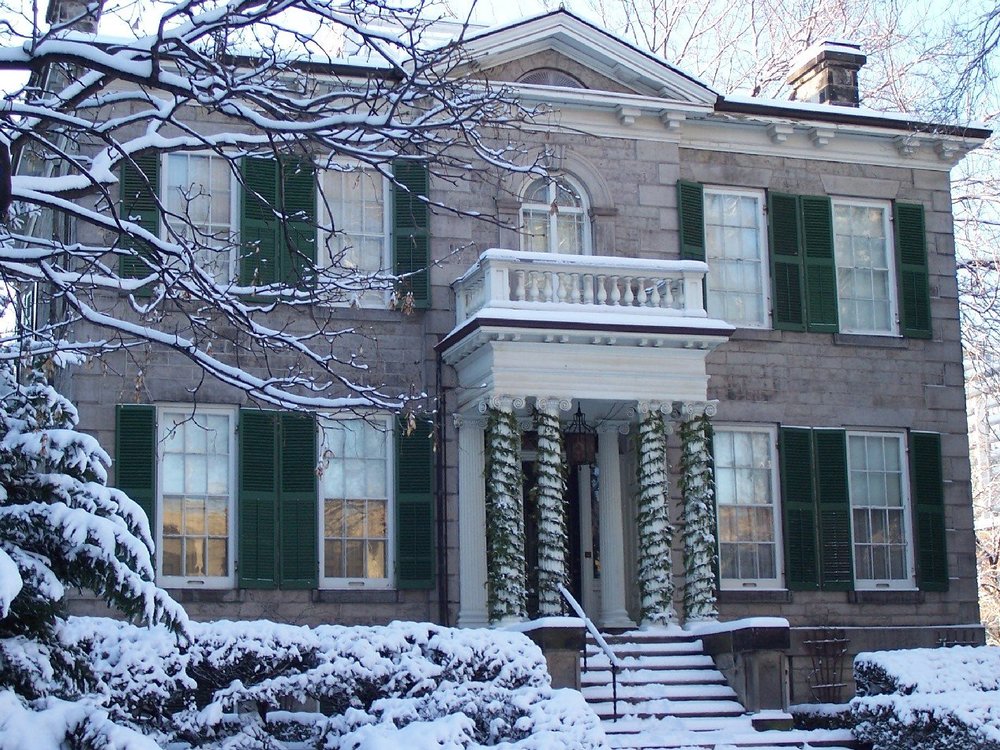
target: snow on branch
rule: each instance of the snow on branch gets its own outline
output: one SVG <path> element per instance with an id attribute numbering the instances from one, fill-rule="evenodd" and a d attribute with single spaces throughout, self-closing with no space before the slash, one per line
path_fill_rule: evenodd
<path id="1" fill-rule="evenodd" d="M 147 345 L 172 349 L 214 377 L 263 402 L 287 408 L 399 408 L 418 395 L 384 388 L 365 362 L 371 338 L 358 327 L 354 306 L 380 304 L 405 314 L 427 294 L 426 212 L 462 212 L 431 197 L 434 185 L 483 178 L 471 163 L 496 171 L 536 169 L 516 134 L 532 113 L 521 108 L 504 88 L 470 76 L 475 67 L 462 50 L 462 25 L 450 24 L 446 38 L 424 0 L 400 5 L 373 0 L 344 4 L 319 0 L 179 0 L 127 39 L 87 33 L 85 5 L 68 3 L 66 13 L 50 12 L 50 27 L 15 17 L 0 38 L 0 70 L 28 72 L 28 82 L 6 101 L 0 136 L 12 157 L 11 211 L 0 226 L 0 282 L 32 291 L 34 315 L 21 315 L 23 327 L 0 345 L 32 339 L 36 351 L 100 354 Z M 389 188 L 401 237 L 409 237 L 413 247 L 396 244 L 393 254 L 416 257 L 406 268 L 363 256 L 362 238 L 337 214 L 345 189 L 333 176 L 347 174 L 354 192 L 364 180 Z M 0 356 L 19 357 L 16 345 Z"/>

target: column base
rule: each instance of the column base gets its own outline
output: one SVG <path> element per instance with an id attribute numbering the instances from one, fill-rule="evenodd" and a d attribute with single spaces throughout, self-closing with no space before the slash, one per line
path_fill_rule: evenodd
<path id="1" fill-rule="evenodd" d="M 636 624 L 629 617 L 625 610 L 619 610 L 606 613 L 602 613 L 600 620 L 600 627 L 606 629 L 636 629 Z"/>
<path id="2" fill-rule="evenodd" d="M 467 612 L 460 612 L 458 616 L 456 626 L 462 628 L 484 628 L 489 627 L 489 623 L 487 615 L 485 611 L 471 611 Z"/>

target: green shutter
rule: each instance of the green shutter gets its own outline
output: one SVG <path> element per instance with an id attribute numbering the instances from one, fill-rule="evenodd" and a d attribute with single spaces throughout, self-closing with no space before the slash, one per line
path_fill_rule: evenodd
<path id="1" fill-rule="evenodd" d="M 805 275 L 806 319 L 809 332 L 838 332 L 838 310 L 837 283 L 832 222 L 832 205 L 830 199 L 824 196 L 803 196 L 799 198 L 800 205 Z"/>
<path id="2" fill-rule="evenodd" d="M 120 214 L 123 219 L 130 219 L 152 234 L 157 235 L 159 231 L 159 206 L 157 198 L 159 187 L 159 154 L 154 152 L 135 156 L 132 162 L 126 161 L 122 163 L 120 179 Z M 140 239 L 126 238 L 126 246 L 137 254 L 119 257 L 119 275 L 123 278 L 140 278 L 146 276 L 150 271 L 149 265 L 141 258 L 152 256 L 152 250 L 148 243 Z"/>
<path id="3" fill-rule="evenodd" d="M 848 591 L 853 589 L 853 558 L 846 446 L 846 433 L 842 430 L 814 430 L 816 491 L 818 503 L 821 588 L 825 590 Z"/>
<path id="4" fill-rule="evenodd" d="M 430 260 L 429 235 L 429 209 L 426 200 L 421 200 L 419 196 L 427 196 L 429 189 L 429 177 L 426 165 L 418 161 L 401 159 L 394 162 L 393 171 L 395 182 L 393 192 L 393 228 L 394 274 L 407 277 L 399 284 L 402 291 L 412 293 L 414 307 L 425 308 L 430 304 L 429 268 Z"/>
<path id="5" fill-rule="evenodd" d="M 927 247 L 923 205 L 918 204 L 895 204 L 894 217 L 901 333 L 908 337 L 929 339 L 932 335 Z"/>
<path id="6" fill-rule="evenodd" d="M 677 185 L 680 239 L 680 259 L 689 260 L 706 261 L 703 188 L 700 184 L 678 180 Z"/>
<path id="7" fill-rule="evenodd" d="M 941 440 L 939 433 L 910 433 L 910 463 L 916 548 L 917 576 L 918 588 L 928 591 L 946 591 L 949 585 L 945 529 Z"/>
<path id="8" fill-rule="evenodd" d="M 239 585 L 243 588 L 275 588 L 277 584 L 277 492 L 278 465 L 276 443 L 278 425 L 274 411 L 241 410 L 239 432 L 240 457 L 239 516 L 239 554 L 238 561 Z"/>
<path id="9" fill-rule="evenodd" d="M 280 267 L 281 279 L 284 283 L 295 286 L 310 282 L 314 278 L 313 271 L 316 261 L 316 167 L 309 161 L 294 159 L 283 159 L 279 162 L 281 171 L 282 210 L 287 217 L 281 240 Z"/>
<path id="10" fill-rule="evenodd" d="M 279 204 L 277 172 L 277 162 L 272 159 L 246 157 L 241 162 L 242 183 L 240 238 L 241 251 L 239 280 L 242 286 L 260 286 L 275 283 L 279 280 L 279 223 L 275 215 L 275 207 Z"/>
<path id="11" fill-rule="evenodd" d="M 396 430 L 396 491 L 397 587 L 401 589 L 426 589 L 434 586 L 435 549 L 434 544 L 434 501 L 433 486 L 434 454 L 432 424 L 428 421 L 418 420 L 415 428 L 408 436 L 402 419 Z"/>
<path id="12" fill-rule="evenodd" d="M 771 266 L 773 325 L 774 329 L 805 331 L 805 321 L 803 299 L 803 264 L 800 235 L 799 202 L 796 196 L 777 193 L 768 193 L 769 239 L 771 251 Z"/>
<path id="13" fill-rule="evenodd" d="M 316 469 L 317 465 L 316 422 L 312 415 L 288 412 L 280 415 L 280 465 L 279 512 L 280 588 L 285 589 L 316 589 L 318 570 L 318 537 L 317 518 L 318 510 Z"/>
<path id="14" fill-rule="evenodd" d="M 156 418 L 155 407 L 150 405 L 117 405 L 116 413 L 115 467 L 118 487 L 142 508 L 148 519 L 152 539 L 156 538 L 155 526 L 156 486 Z"/>
<path id="15" fill-rule="evenodd" d="M 816 510 L 814 499 L 813 456 L 811 430 L 799 428 L 781 428 L 779 445 L 782 495 L 783 531 L 785 551 L 786 585 L 791 590 L 816 590 L 819 586 Z"/>

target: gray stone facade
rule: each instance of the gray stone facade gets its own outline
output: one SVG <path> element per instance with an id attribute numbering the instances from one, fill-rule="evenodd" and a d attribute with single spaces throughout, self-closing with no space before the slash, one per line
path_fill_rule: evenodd
<path id="1" fill-rule="evenodd" d="M 679 131 L 637 123 L 634 137 L 619 117 L 593 130 L 617 128 L 617 136 L 576 132 L 574 127 L 541 127 L 519 133 L 529 151 L 546 149 L 556 156 L 558 168 L 576 177 L 590 194 L 593 255 L 668 260 L 680 258 L 677 181 L 798 194 L 900 200 L 925 207 L 933 331 L 931 340 L 742 328 L 707 356 L 708 398 L 718 401 L 717 423 L 929 431 L 942 434 L 949 583 L 948 591 L 722 591 L 719 606 L 721 619 L 767 616 L 786 617 L 793 629 L 790 657 L 793 702 L 808 700 L 808 658 L 796 630 L 825 626 L 849 629 L 850 653 L 885 645 L 930 645 L 946 627 L 978 624 L 975 558 L 949 175 L 946 166 L 927 167 L 924 160 L 907 167 L 894 153 L 867 162 L 863 153 L 855 161 L 797 147 L 777 156 L 746 136 L 747 152 L 741 152 L 735 124 L 731 141 L 710 149 L 686 123 Z M 456 212 L 437 211 L 432 219 L 431 306 L 408 315 L 395 311 L 345 308 L 327 311 L 363 332 L 371 382 L 387 383 L 387 392 L 426 392 L 428 406 L 439 412 L 438 502 L 445 515 L 438 527 L 439 567 L 446 576 L 428 591 L 315 591 L 179 590 L 174 593 L 196 619 L 265 617 L 295 623 L 371 624 L 403 619 L 455 622 L 460 605 L 458 461 L 461 448 L 450 418 L 462 397 L 456 373 L 434 349 L 456 326 L 453 281 L 467 271 L 487 247 L 517 248 L 517 197 L 521 179 L 484 170 L 451 182 L 432 178 L 431 198 Z M 206 379 L 182 356 L 148 348 L 72 371 L 64 388 L 80 409 L 81 426 L 110 448 L 114 443 L 116 403 L 191 403 L 193 390 L 200 405 L 244 405 L 244 395 Z M 590 89 L 636 96 L 635 89 L 557 51 L 546 51 L 488 70 L 492 80 L 510 80 L 537 68 L 565 69 Z M 671 479 L 673 521 L 680 522 L 676 471 Z M 682 552 L 678 533 L 674 551 L 680 601 Z M 625 518 L 626 549 L 634 549 L 635 521 Z M 104 606 L 83 600 L 74 603 L 76 610 L 102 611 Z M 677 436 L 670 439 L 671 465 L 680 463 Z M 490 220 L 469 218 L 475 212 Z"/>

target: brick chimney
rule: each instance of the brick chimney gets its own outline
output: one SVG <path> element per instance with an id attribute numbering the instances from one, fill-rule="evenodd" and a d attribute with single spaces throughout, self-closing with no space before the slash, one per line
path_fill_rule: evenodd
<path id="1" fill-rule="evenodd" d="M 85 33 L 96 34 L 103 7 L 103 0 L 50 0 L 47 10 L 46 19 L 50 26 L 69 24 L 68 28 Z"/>
<path id="2" fill-rule="evenodd" d="M 791 63 L 791 71 L 786 80 L 793 88 L 791 100 L 843 106 L 858 107 L 860 101 L 858 79 L 858 72 L 868 59 L 861 51 L 859 45 L 833 40 L 822 40 L 812 45 L 793 59 Z"/>

